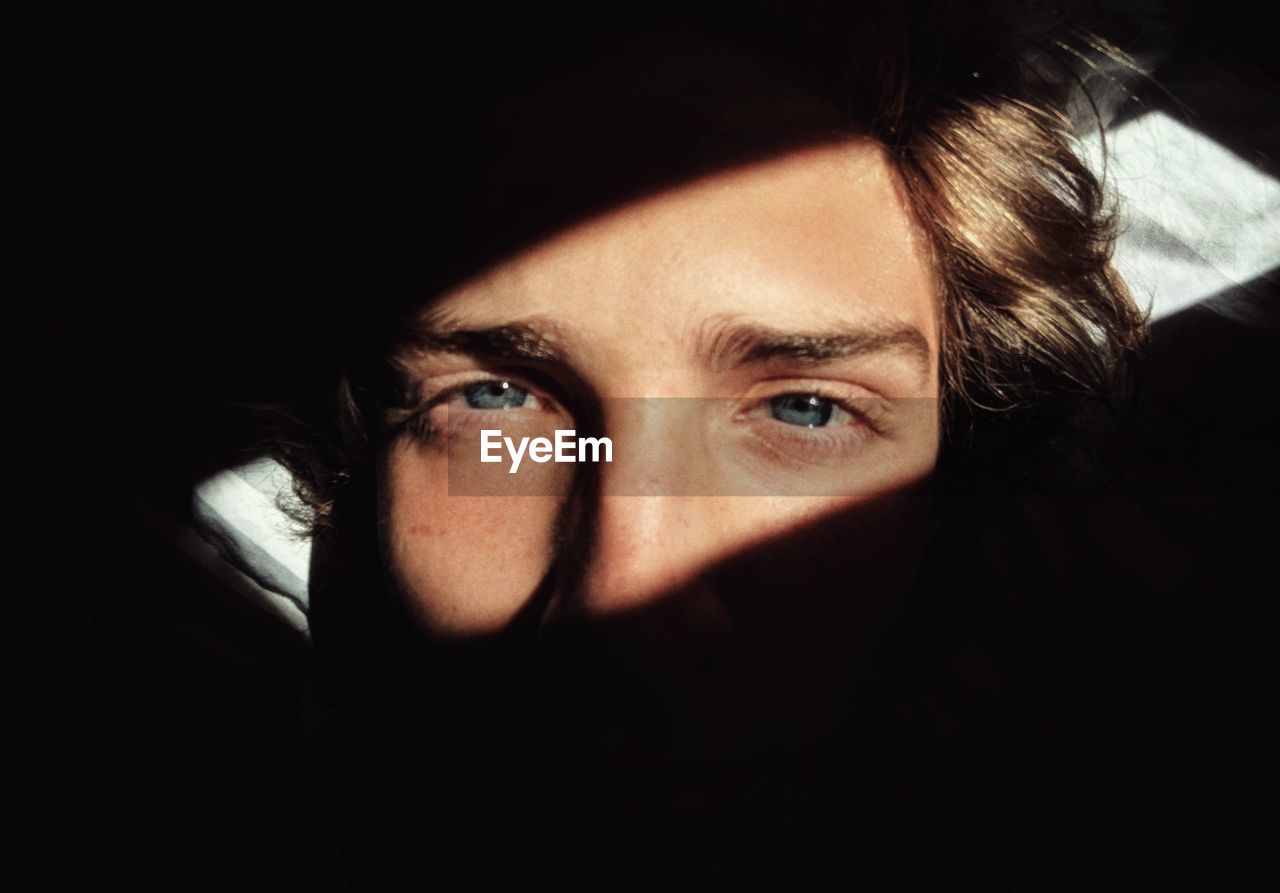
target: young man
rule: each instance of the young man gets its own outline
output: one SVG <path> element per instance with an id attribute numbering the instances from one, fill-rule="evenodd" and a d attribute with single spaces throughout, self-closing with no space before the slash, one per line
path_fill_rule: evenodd
<path id="1" fill-rule="evenodd" d="M 394 232 L 339 287 L 378 295 L 372 306 L 337 301 L 353 331 L 332 414 L 281 454 L 297 473 L 317 530 L 312 600 L 319 683 L 337 724 L 389 723 L 382 790 L 357 782 L 339 796 L 362 876 L 375 876 L 411 847 L 457 880 L 592 879 L 608 887 L 753 889 L 813 880 L 824 818 L 845 802 L 827 794 L 865 738 L 864 717 L 919 621 L 949 606 L 948 578 L 965 578 L 944 522 L 964 518 L 975 469 L 1040 459 L 1044 442 L 1117 387 L 1145 324 L 1109 265 L 1111 230 L 1098 183 L 1072 150 L 1066 70 L 1029 55 L 1034 44 L 1005 19 L 936 10 L 920 19 L 884 10 L 758 19 L 730 12 L 574 21 L 587 37 L 544 20 L 503 35 L 519 76 L 466 94 L 464 126 L 429 128 L 442 145 L 423 155 L 392 133 L 373 142 L 420 168 L 388 164 L 354 189 L 383 203 L 357 216 L 385 233 L 417 215 L 438 225 Z M 611 461 L 514 460 L 566 431 L 610 441 Z M 485 442 L 506 443 L 510 461 L 487 462 Z"/>

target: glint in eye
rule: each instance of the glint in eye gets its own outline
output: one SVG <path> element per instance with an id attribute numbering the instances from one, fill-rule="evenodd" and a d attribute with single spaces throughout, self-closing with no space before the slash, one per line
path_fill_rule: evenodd
<path id="1" fill-rule="evenodd" d="M 502 410 L 520 408 L 538 408 L 537 398 L 532 395 L 529 390 L 506 380 L 490 379 L 471 383 L 462 388 L 460 393 L 469 408 L 483 410 Z"/>
<path id="2" fill-rule="evenodd" d="M 804 427 L 811 429 L 828 426 L 834 419 L 838 424 L 853 420 L 852 416 L 832 399 L 813 394 L 790 393 L 776 396 L 768 401 L 770 415 L 774 419 L 789 425 Z"/>
<path id="3" fill-rule="evenodd" d="M 850 459 L 882 435 L 882 430 L 871 414 L 874 409 L 860 405 L 868 401 L 852 394 L 847 397 L 828 396 L 818 391 L 804 390 L 779 393 L 753 400 L 748 408 L 736 416 L 751 436 L 748 442 L 761 447 L 766 458 L 800 463 L 806 466 Z"/>

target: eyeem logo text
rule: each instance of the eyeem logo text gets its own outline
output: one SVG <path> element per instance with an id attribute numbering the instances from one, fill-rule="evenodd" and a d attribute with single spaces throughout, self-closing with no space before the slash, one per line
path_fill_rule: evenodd
<path id="1" fill-rule="evenodd" d="M 517 444 L 511 437 L 503 437 L 500 429 L 482 429 L 480 462 L 485 463 L 497 463 L 503 460 L 501 453 L 504 446 L 511 462 L 509 473 L 515 475 L 525 455 L 535 463 L 555 462 L 564 463 L 612 461 L 612 444 L 609 437 L 576 437 L 575 429 L 556 429 L 554 441 L 545 437 L 522 437 Z"/>

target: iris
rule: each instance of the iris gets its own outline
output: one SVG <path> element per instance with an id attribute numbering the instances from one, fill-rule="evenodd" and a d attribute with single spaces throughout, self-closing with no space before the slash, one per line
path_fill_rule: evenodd
<path id="1" fill-rule="evenodd" d="M 787 424 L 812 428 L 825 426 L 830 420 L 833 410 L 833 401 L 816 395 L 792 394 L 784 394 L 773 398 L 769 401 L 772 417 Z"/>
<path id="2" fill-rule="evenodd" d="M 468 406 L 474 409 L 496 410 L 518 408 L 524 405 L 529 395 L 527 390 L 507 381 L 495 380 L 487 380 L 467 385 L 463 390 L 463 395 Z"/>

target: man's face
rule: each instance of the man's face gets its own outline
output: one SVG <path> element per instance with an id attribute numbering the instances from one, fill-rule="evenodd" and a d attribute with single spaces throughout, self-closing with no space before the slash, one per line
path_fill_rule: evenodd
<path id="1" fill-rule="evenodd" d="M 648 704 L 662 720 L 602 718 L 576 744 L 605 760 L 698 758 L 768 747 L 837 722 L 877 665 L 918 562 L 928 518 L 927 483 L 939 455 L 938 303 L 928 256 L 881 151 L 868 141 L 853 141 L 799 152 L 701 179 L 589 220 L 487 270 L 431 302 L 421 317 L 427 347 L 404 358 L 420 397 L 421 425 L 393 441 L 384 465 L 385 543 L 393 577 L 426 636 L 440 644 L 493 638 L 530 610 L 545 648 L 574 654 L 558 684 L 588 686 L 603 701 Z M 513 476 L 508 462 L 480 465 L 480 429 L 498 429 L 515 439 L 569 429 L 611 438 L 614 461 L 595 465 L 524 462 Z"/>

